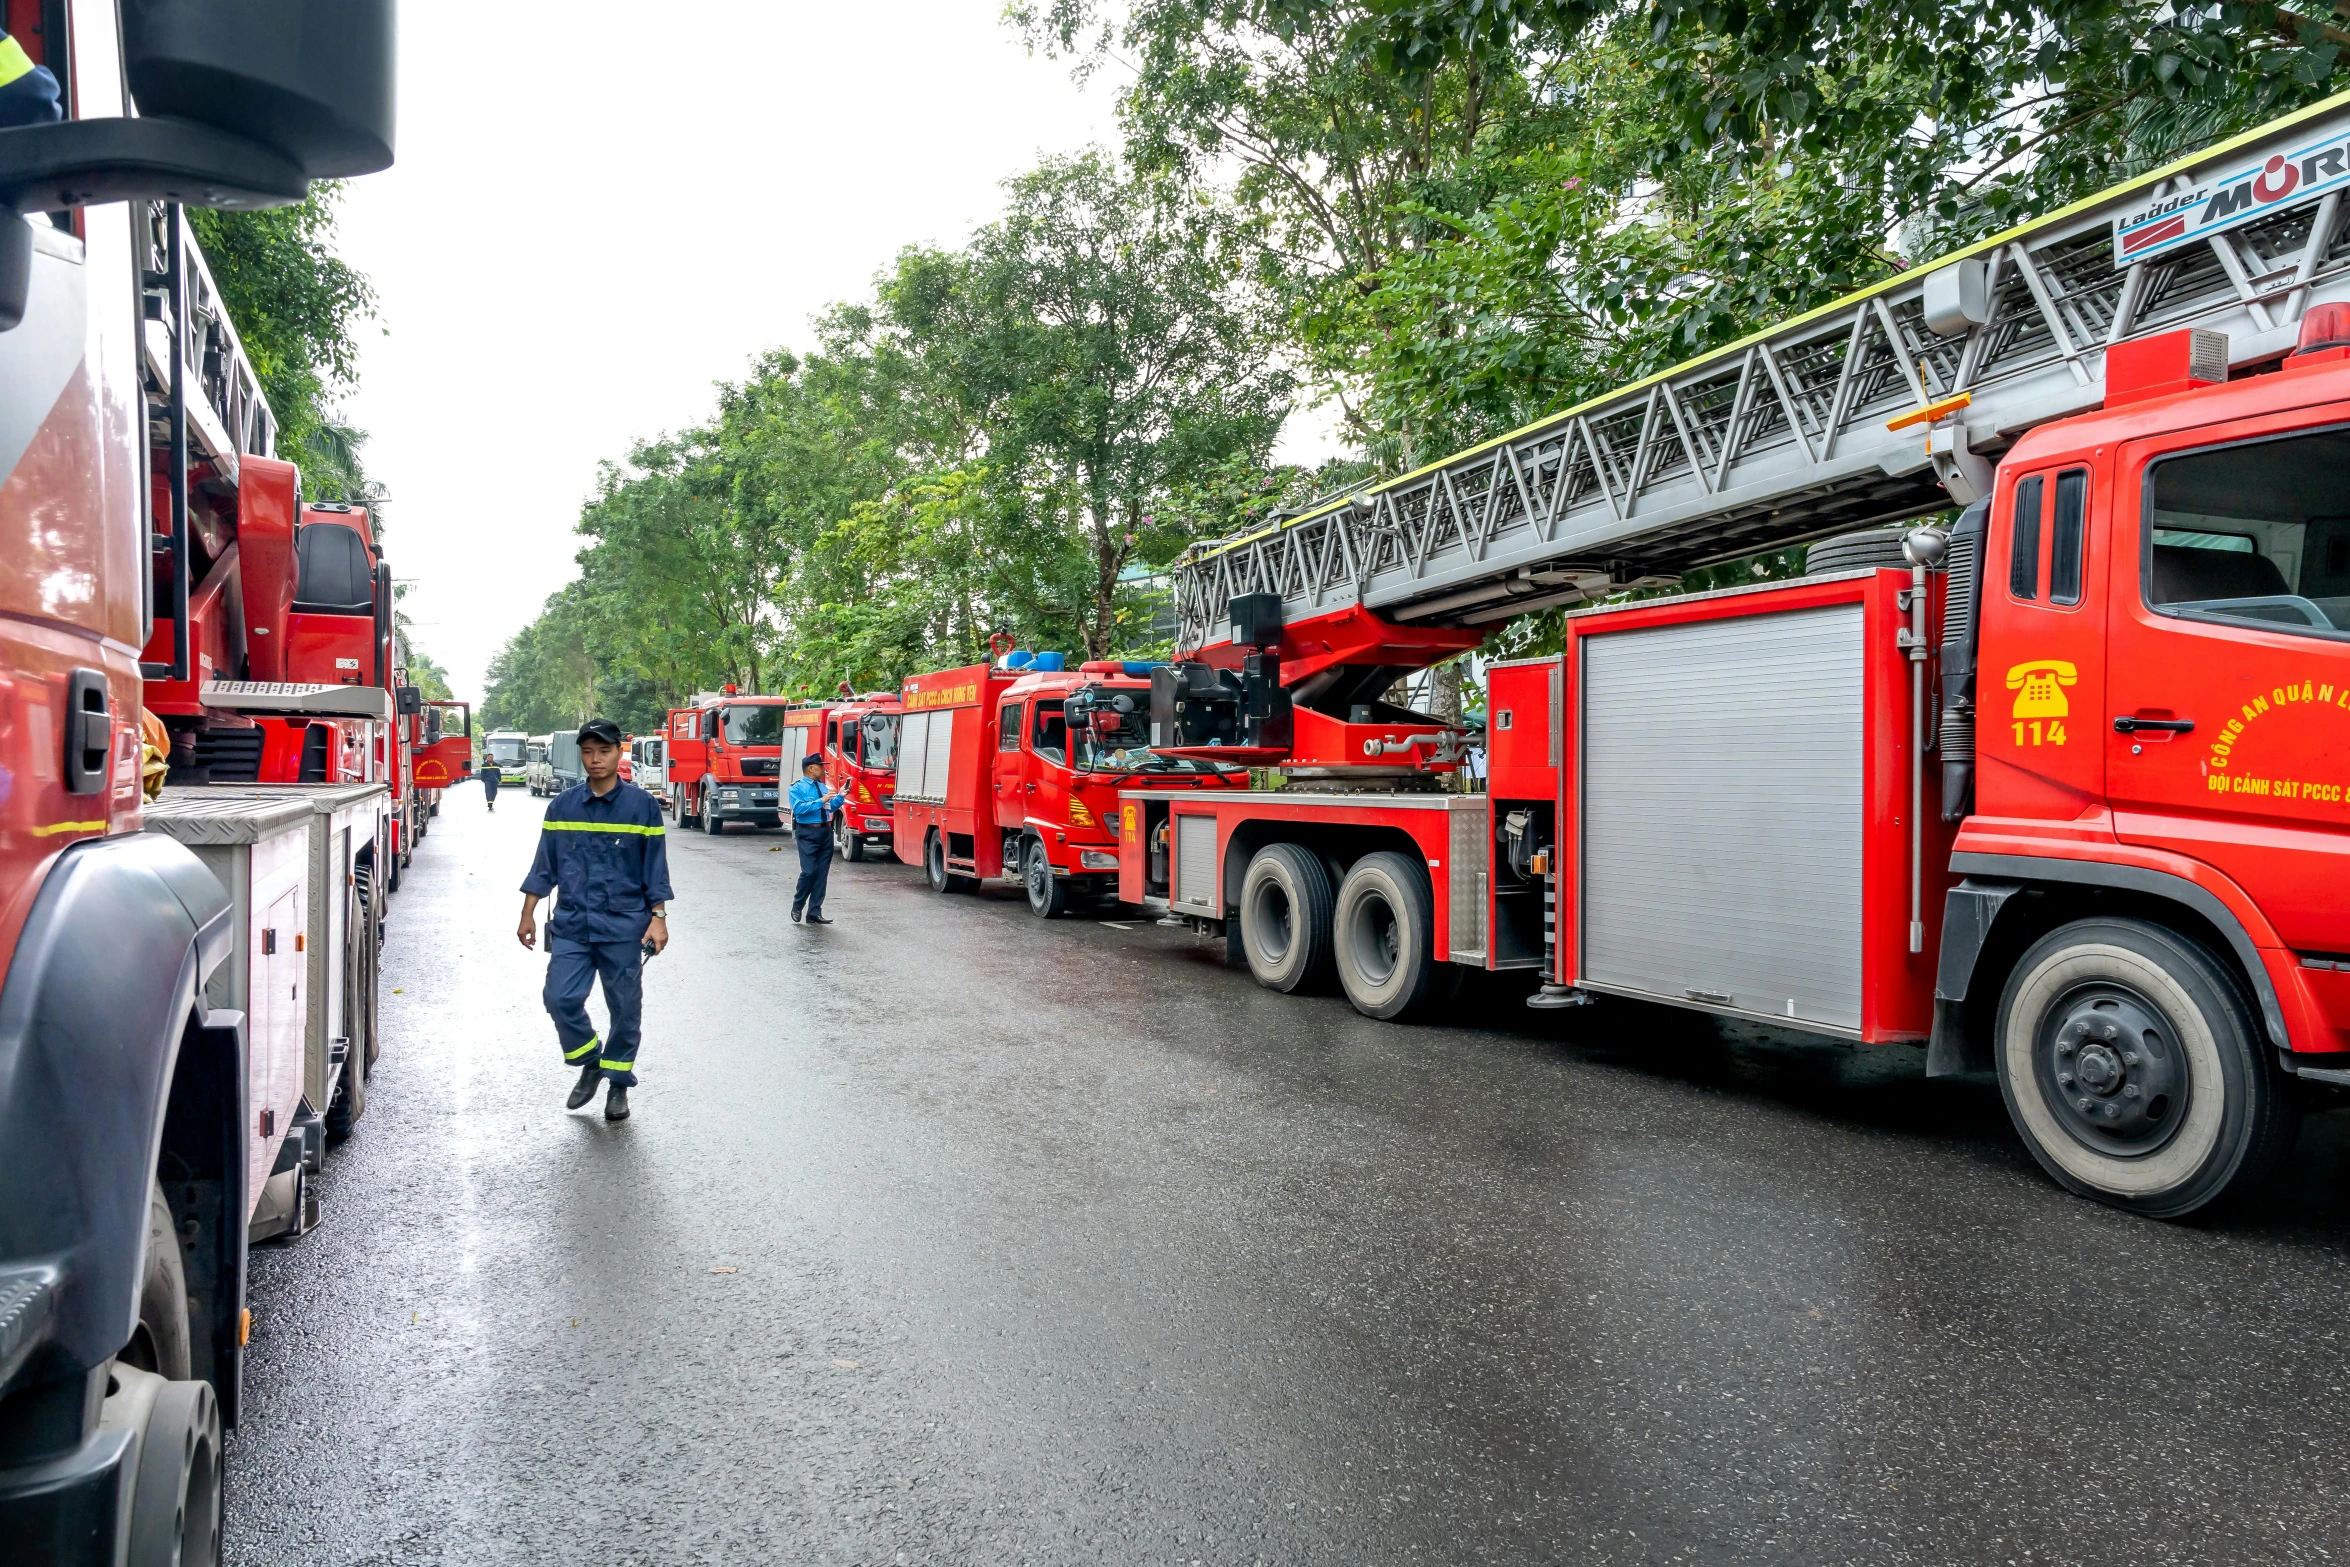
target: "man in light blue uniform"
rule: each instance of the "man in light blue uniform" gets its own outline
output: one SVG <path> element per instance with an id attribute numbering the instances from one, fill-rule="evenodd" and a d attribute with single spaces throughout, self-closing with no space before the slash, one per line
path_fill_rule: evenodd
<path id="1" fill-rule="evenodd" d="M 556 796 L 546 809 L 536 856 L 526 880 L 518 938 L 526 948 L 536 945 L 535 913 L 540 899 L 559 890 L 557 908 L 548 925 L 549 966 L 542 999 L 554 1021 L 565 1060 L 581 1067 L 566 1108 L 580 1109 L 602 1083 L 609 1083 L 604 1115 L 614 1121 L 627 1119 L 641 1026 L 641 962 L 667 945 L 665 906 L 672 894 L 666 863 L 664 818 L 652 796 L 617 777 L 622 737 L 615 723 L 595 718 L 578 730 L 578 751 L 585 780 Z M 597 1037 L 584 1004 L 599 978 L 610 1015 L 610 1038 Z"/>
<path id="2" fill-rule="evenodd" d="M 810 754 L 802 760 L 802 777 L 792 784 L 788 797 L 801 868 L 793 899 L 791 914 L 792 922 L 822 925 L 831 923 L 822 912 L 833 853 L 830 824 L 843 798 L 843 791 L 826 792 L 821 781 L 823 766 L 821 754 Z"/>

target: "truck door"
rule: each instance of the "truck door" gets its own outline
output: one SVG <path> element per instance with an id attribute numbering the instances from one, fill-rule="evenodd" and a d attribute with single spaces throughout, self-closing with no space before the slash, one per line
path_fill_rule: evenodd
<path id="1" fill-rule="evenodd" d="M 1024 769 L 1028 816 L 1033 819 L 1066 824 L 1069 801 L 1070 749 L 1063 699 L 1038 699 L 1032 703 L 1027 763 Z"/>
<path id="2" fill-rule="evenodd" d="M 2350 428 L 2286 431 L 2271 420 L 2124 446 L 2119 493 L 2130 497 L 2113 562 L 2112 695 L 2098 738 L 2108 749 L 2117 832 L 2126 841 L 2172 850 L 2213 865 L 2246 890 L 2290 946 L 2302 952 L 2350 952 L 2350 725 Z"/>
<path id="3" fill-rule="evenodd" d="M 1023 703 L 1004 703 L 998 712 L 997 747 L 993 763 L 994 820 L 999 827 L 1016 828 L 1026 821 L 1028 795 L 1021 744 L 1023 732 Z"/>
<path id="4" fill-rule="evenodd" d="M 1989 532 L 1982 592 L 1982 666 L 1978 673 L 1979 809 L 1984 816 L 2057 824 L 2058 834 L 2111 840 L 2104 793 L 2106 755 L 2099 731 L 2107 676 L 2105 624 L 2108 571 L 2102 559 L 2111 530 L 2092 525 L 2109 509 L 2086 462 L 2055 461 L 2001 482 L 2008 486 Z"/>
<path id="5" fill-rule="evenodd" d="M 671 711 L 667 730 L 668 748 L 667 780 L 674 794 L 680 788 L 689 789 L 702 779 L 707 769 L 707 745 L 701 733 L 701 712 L 697 709 Z"/>

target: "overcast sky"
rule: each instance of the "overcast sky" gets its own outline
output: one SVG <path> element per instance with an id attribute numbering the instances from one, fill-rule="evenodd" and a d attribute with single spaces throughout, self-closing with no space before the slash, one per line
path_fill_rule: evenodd
<path id="1" fill-rule="evenodd" d="M 573 526 L 601 459 L 619 459 L 634 440 L 693 423 L 713 406 L 713 382 L 740 377 L 761 350 L 809 342 L 808 319 L 835 300 L 863 295 L 873 274 L 906 243 L 954 244 L 1001 209 L 999 182 L 1047 155 L 1117 141 L 1109 80 L 1078 89 L 1064 64 L 1027 56 L 992 0 L 905 0 L 885 6 L 778 0 L 674 0 L 656 8 L 585 0 L 407 0 L 403 22 L 397 166 L 349 187 L 340 226 L 344 253 L 376 286 L 385 336 L 368 327 L 352 419 L 372 435 L 366 462 L 388 489 L 389 552 L 419 644 L 449 668 L 459 696 L 478 698 L 487 660 L 575 570 Z M 1301 450 L 1326 444 L 1300 428 Z"/>

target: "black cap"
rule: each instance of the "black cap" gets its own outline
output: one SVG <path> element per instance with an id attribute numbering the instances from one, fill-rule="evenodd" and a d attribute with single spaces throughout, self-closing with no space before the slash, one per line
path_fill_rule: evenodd
<path id="1" fill-rule="evenodd" d="M 810 767 L 822 767 L 823 759 L 820 753 L 811 753 L 803 757 L 800 767 L 803 772 Z"/>
<path id="2" fill-rule="evenodd" d="M 583 744 L 591 740 L 617 747 L 623 743 L 623 735 L 617 725 L 608 719 L 596 718 L 584 723 L 577 732 L 576 742 Z"/>

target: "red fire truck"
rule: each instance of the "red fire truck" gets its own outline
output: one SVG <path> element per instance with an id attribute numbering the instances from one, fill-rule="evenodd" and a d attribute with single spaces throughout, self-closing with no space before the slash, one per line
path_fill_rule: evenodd
<path id="1" fill-rule="evenodd" d="M 688 707 L 668 711 L 666 718 L 668 804 L 682 826 L 699 825 L 712 836 L 722 833 L 729 822 L 746 821 L 760 828 L 779 826 L 784 757 L 804 754 L 805 730 L 795 743 L 786 736 L 786 713 L 797 704 L 784 697 L 743 696 L 731 685 L 715 693 L 698 693 Z"/>
<path id="2" fill-rule="evenodd" d="M 892 843 L 901 862 L 923 866 L 935 891 L 963 891 L 997 878 L 1021 882 L 1033 913 L 1048 919 L 1064 913 L 1074 896 L 1095 900 L 1115 896 L 1119 863 L 1116 824 L 1120 789 L 1139 799 L 1177 798 L 1178 792 L 1245 785 L 1246 771 L 1197 755 L 1167 756 L 1150 750 L 1147 731 L 1152 665 L 1091 661 L 1070 672 L 1061 655 L 1010 652 L 996 662 L 914 676 L 903 682 Z"/>
<path id="3" fill-rule="evenodd" d="M 315 1162 L 336 1108 L 355 1118 L 348 1059 L 371 1030 L 375 908 L 350 877 L 383 797 L 371 743 L 391 720 L 387 685 L 362 657 L 356 681 L 315 681 L 285 660 L 305 608 L 296 475 L 271 456 L 274 423 L 177 204 L 265 205 L 299 200 L 311 179 L 368 173 L 391 160 L 392 0 L 119 7 L 110 0 L 10 1 L 7 30 L 65 86 L 64 122 L 0 130 L 0 746 L 8 782 L 0 797 L 0 1208 L 0 1530 L 13 1559 L 54 1563 L 217 1561 L 222 1423 L 234 1420 L 247 1328 L 244 1258 L 252 1234 L 297 1231 L 305 1214 L 264 1212 L 281 1175 Z M 181 778 L 151 819 L 140 785 L 142 704 L 163 715 Z M 337 596 L 329 610 L 359 620 L 363 650 L 381 599 L 368 590 Z M 207 788 L 196 777 L 263 772 L 311 785 Z"/>
<path id="4" fill-rule="evenodd" d="M 892 840 L 898 742 L 903 710 L 899 692 L 850 693 L 844 683 L 841 700 L 824 712 L 819 728 L 828 784 L 844 791 L 844 805 L 835 821 L 835 848 L 841 858 L 852 862 L 864 859 L 869 849 L 886 849 Z"/>
<path id="5" fill-rule="evenodd" d="M 1444 462 L 1194 554 L 1176 573 L 1185 662 L 1154 677 L 1152 724 L 1160 753 L 1279 761 L 1291 788 L 1123 797 L 1120 887 L 1222 935 L 1265 986 L 1298 991 L 1332 976 L 1360 1011 L 1388 1018 L 1428 1007 L 1463 967 L 1528 970 L 1549 1008 L 1623 995 L 1870 1044 L 1924 1042 L 1928 1074 L 1995 1070 L 2019 1133 L 2051 1177 L 2071 1190 L 2153 1216 L 2181 1216 L 2274 1171 L 2303 1109 L 2350 1086 L 2350 255 L 2344 250 L 2345 97 Z M 1493 668 L 1483 727 L 1390 713 L 1360 699 L 1529 608 L 1574 607 L 1558 653 Z M 1625 602 L 1618 590 L 1818 537 L 1805 579 Z M 1440 776 L 1484 752 L 1491 775 L 1482 793 L 1447 792 Z M 1880 526 L 1960 506 L 1952 528 Z"/>

